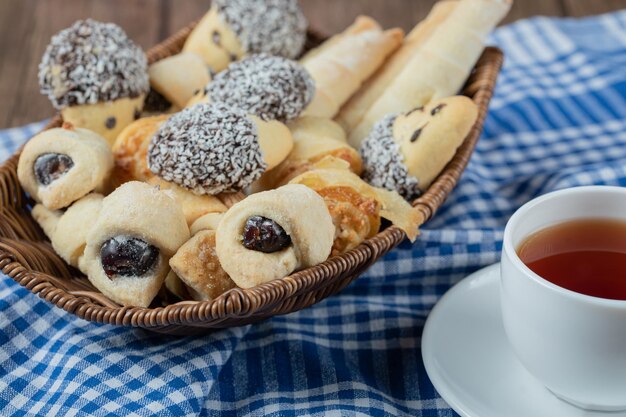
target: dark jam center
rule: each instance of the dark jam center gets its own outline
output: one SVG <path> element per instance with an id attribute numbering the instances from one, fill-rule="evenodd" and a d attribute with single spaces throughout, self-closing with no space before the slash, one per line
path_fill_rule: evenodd
<path id="1" fill-rule="evenodd" d="M 106 241 L 101 248 L 100 255 L 102 266 L 107 276 L 110 278 L 117 276 L 141 276 L 152 269 L 158 258 L 159 250 L 154 246 L 149 244 L 143 240 L 127 236 L 116 236 Z"/>
<path id="2" fill-rule="evenodd" d="M 243 233 L 243 245 L 248 249 L 267 253 L 271 253 L 279 251 L 287 247 L 291 244 L 291 238 L 281 226 L 271 219 L 260 216 L 252 216 L 246 222 Z"/>
<path id="3" fill-rule="evenodd" d="M 62 176 L 73 167 L 74 164 L 72 159 L 68 155 L 55 153 L 47 153 L 41 155 L 35 160 L 34 167 L 34 173 L 39 183 L 43 185 L 48 185 Z"/>

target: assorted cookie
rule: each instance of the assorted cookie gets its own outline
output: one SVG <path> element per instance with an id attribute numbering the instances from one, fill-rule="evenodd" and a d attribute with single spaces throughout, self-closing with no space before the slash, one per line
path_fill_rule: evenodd
<path id="1" fill-rule="evenodd" d="M 55 128 L 44 131 L 35 136 L 25 145 L 20 157 L 17 170 L 19 180 L 24 190 L 36 201 L 53 210 L 64 208 L 70 205 L 75 201 L 93 191 L 105 191 L 114 164 L 113 155 L 106 140 L 92 131 L 74 127 L 66 123 L 63 128 Z"/>
<path id="2" fill-rule="evenodd" d="M 77 127 L 89 129 L 99 134 L 112 143 L 123 128 L 141 115 L 145 96 L 149 90 L 147 58 L 142 49 L 132 41 L 120 27 L 111 23 L 103 23 L 89 19 L 75 22 L 77 23 L 53 36 L 44 54 L 39 67 L 39 81 L 41 92 L 49 98 L 54 107 L 60 110 L 63 119 Z"/>
<path id="3" fill-rule="evenodd" d="M 360 149 L 364 165 L 363 178 L 374 186 L 396 191 L 409 201 L 414 199 L 427 189 L 439 173 L 452 158 L 478 117 L 478 108 L 472 100 L 464 96 L 455 96 L 433 102 L 426 106 L 421 106 L 399 115 L 388 115 L 376 124 L 368 136 L 362 143 Z"/>
<path id="4" fill-rule="evenodd" d="M 277 165 L 289 152 L 293 142 L 290 132 L 282 123 L 274 121 L 265 122 L 238 109 L 219 103 L 199 103 L 172 116 L 153 136 L 147 153 L 148 166 L 153 173 L 168 181 L 175 183 L 197 194 L 216 194 L 243 190 L 255 181 L 270 167 Z"/>
<path id="5" fill-rule="evenodd" d="M 335 235 L 333 245 L 333 254 L 340 254 L 357 246 L 366 239 L 378 233 L 381 222 L 381 217 L 386 219 L 403 230 L 411 241 L 415 240 L 418 234 L 418 226 L 421 222 L 420 213 L 416 210 L 397 193 L 374 187 L 368 184 L 357 175 L 347 169 L 345 161 L 332 157 L 328 157 L 307 171 L 291 180 L 289 184 L 302 184 L 316 191 L 324 200 L 331 215 L 335 228 Z"/>
<path id="6" fill-rule="evenodd" d="M 281 187 L 277 189 L 253 194 L 231 208 L 225 213 L 218 226 L 216 233 L 216 252 L 222 267 L 239 288 L 249 288 L 276 279 L 282 278 L 297 270 L 318 264 L 327 259 L 331 252 L 335 230 L 331 217 L 322 198 L 315 192 L 306 186 L 295 184 Z"/>
<path id="7" fill-rule="evenodd" d="M 261 54 L 248 56 L 240 61 L 230 64 L 227 69 L 217 75 L 190 104 L 194 104 L 201 101 L 220 102 L 228 106 L 238 108 L 249 114 L 257 116 L 266 121 L 275 120 L 286 122 L 299 116 L 312 100 L 315 92 L 315 84 L 309 72 L 296 62 L 282 57 Z"/>
<path id="8" fill-rule="evenodd" d="M 211 8 L 189 35 L 182 51 L 197 53 L 216 72 L 221 71 L 231 63 L 246 55 L 264 53 L 293 59 L 299 56 L 304 46 L 306 39 L 307 22 L 297 0 L 213 0 Z"/>
<path id="9" fill-rule="evenodd" d="M 145 183 L 133 181 L 124 184 L 103 199 L 99 214 L 87 234 L 85 252 L 80 258 L 79 266 L 95 287 L 112 300 L 122 305 L 149 306 L 161 287 L 166 276 L 169 272 L 169 258 L 175 254 L 179 247 L 189 239 L 189 231 L 183 212 L 177 202 L 165 192 Z"/>
<path id="10" fill-rule="evenodd" d="M 479 115 L 473 100 L 455 95 L 468 75 L 482 47 L 482 39 L 506 11 L 508 2 L 466 0 L 441 2 L 405 39 L 399 29 L 384 30 L 372 18 L 360 17 L 349 28 L 301 56 L 306 36 L 306 21 L 296 0 L 213 0 L 211 8 L 190 33 L 181 52 L 148 65 L 145 55 L 118 26 L 85 19 L 54 36 L 43 58 L 39 74 L 41 89 L 61 112 L 66 124 L 33 137 L 24 147 L 18 165 L 18 180 L 35 203 L 31 212 L 61 258 L 84 273 L 97 289 L 119 305 L 146 307 L 176 300 L 213 300 L 233 288 L 251 288 L 288 275 L 354 249 L 392 223 L 414 241 L 424 215 L 409 203 L 430 186 L 467 136 Z"/>

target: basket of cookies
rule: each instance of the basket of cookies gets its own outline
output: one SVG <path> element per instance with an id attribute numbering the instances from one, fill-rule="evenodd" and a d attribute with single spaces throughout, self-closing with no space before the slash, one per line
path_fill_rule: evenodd
<path id="1" fill-rule="evenodd" d="M 406 35 L 399 29 L 384 29 L 372 18 L 361 16 L 341 33 L 325 38 L 308 29 L 307 22 L 296 0 L 215 0 L 205 16 L 145 53 L 118 26 L 87 19 L 63 30 L 52 38 L 39 66 L 39 86 L 60 114 L 1 166 L 0 266 L 3 272 L 40 297 L 88 321 L 143 328 L 173 334 L 187 334 L 246 324 L 305 308 L 339 291 L 404 239 L 417 240 L 419 226 L 432 217 L 459 180 L 478 139 L 502 61 L 500 50 L 484 47 L 485 38 L 511 7 L 502 0 L 449 0 L 438 2 L 428 16 Z"/>

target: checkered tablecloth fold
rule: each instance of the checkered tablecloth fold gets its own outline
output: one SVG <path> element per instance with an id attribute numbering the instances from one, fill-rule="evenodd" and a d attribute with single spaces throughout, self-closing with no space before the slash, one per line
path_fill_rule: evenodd
<path id="1" fill-rule="evenodd" d="M 226 330 L 202 337 L 175 338 L 139 330 L 88 323 L 46 303 L 4 276 L 0 281 L 0 414 L 4 416 L 151 416 L 239 415 L 448 416 L 456 415 L 438 395 L 425 373 L 420 350 L 421 335 L 426 316 L 443 293 L 467 274 L 499 260 L 503 226 L 515 209 L 531 198 L 556 189 L 591 184 L 626 185 L 626 11 L 582 19 L 531 18 L 496 30 L 491 40 L 506 52 L 505 63 L 479 145 L 460 183 L 414 245 L 405 242 L 338 295 L 302 311 L 241 328 Z M 0 132 L 0 158 L 5 158 L 41 127 L 41 123 Z"/>

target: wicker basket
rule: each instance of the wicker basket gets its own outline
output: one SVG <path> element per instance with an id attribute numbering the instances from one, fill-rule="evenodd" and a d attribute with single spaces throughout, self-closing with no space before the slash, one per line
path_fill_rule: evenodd
<path id="1" fill-rule="evenodd" d="M 289 313 L 309 306 L 341 290 L 378 259 L 400 243 L 406 236 L 396 227 L 389 227 L 349 252 L 280 280 L 276 280 L 250 289 L 233 289 L 214 300 L 205 302 L 187 301 L 166 305 L 167 300 L 158 297 L 151 308 L 125 307 L 119 306 L 97 291 L 83 275 L 63 262 L 52 249 L 47 239 L 30 214 L 31 204 L 18 182 L 16 171 L 20 150 L 0 166 L 0 267 L 3 272 L 35 294 L 70 313 L 89 321 L 125 326 L 132 326 L 175 335 L 202 333 L 217 329 L 248 324 L 276 315 Z M 453 188 L 464 170 L 479 137 L 503 58 L 502 51 L 490 47 L 484 51 L 462 92 L 473 99 L 479 108 L 479 118 L 452 160 L 426 193 L 413 202 L 424 222 L 431 218 Z M 149 62 L 153 62 L 179 52 L 194 23 L 148 51 Z M 310 32 L 307 46 L 311 48 L 321 42 L 322 38 Z M 61 120 L 57 117 L 47 127 L 59 126 Z"/>

